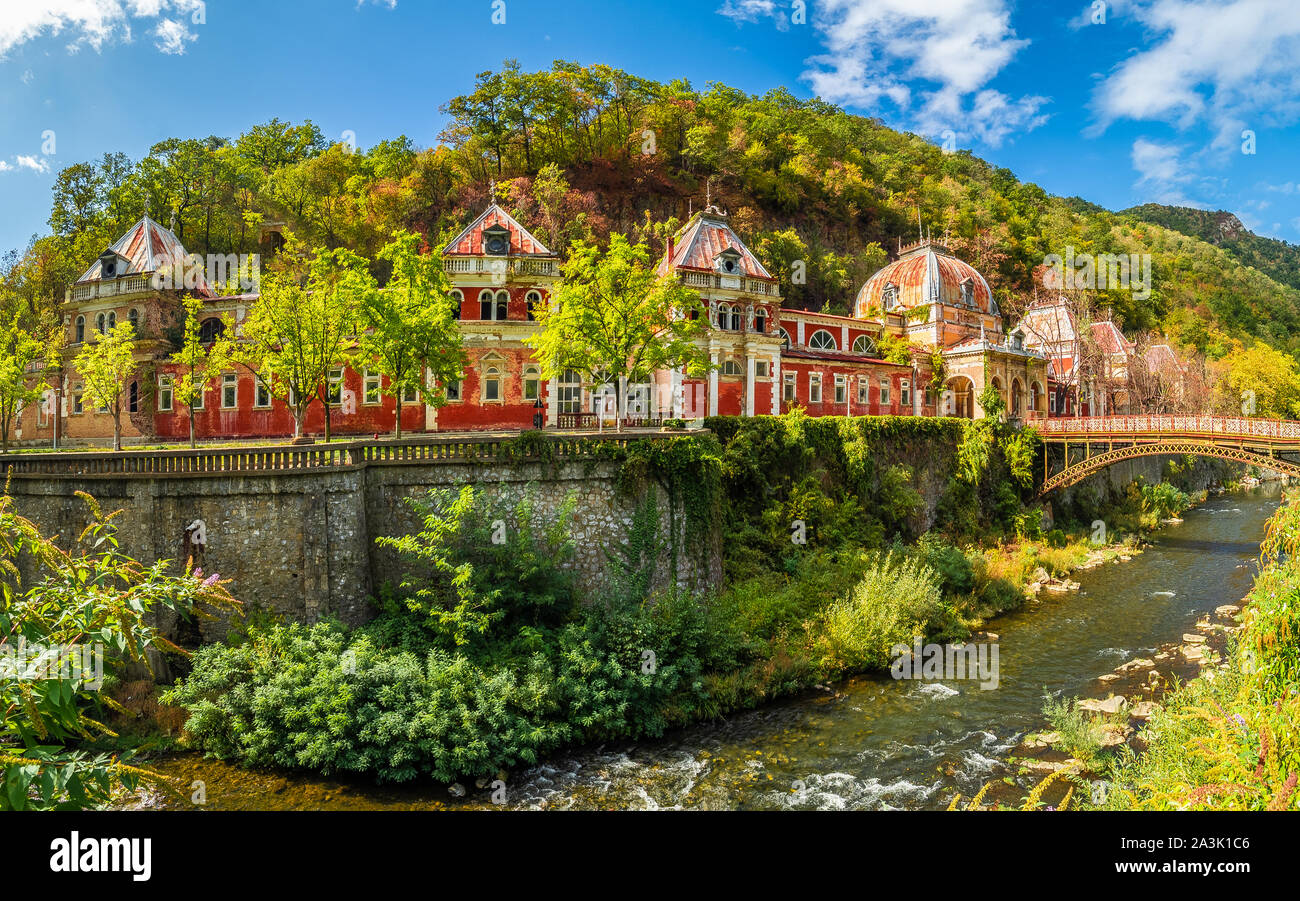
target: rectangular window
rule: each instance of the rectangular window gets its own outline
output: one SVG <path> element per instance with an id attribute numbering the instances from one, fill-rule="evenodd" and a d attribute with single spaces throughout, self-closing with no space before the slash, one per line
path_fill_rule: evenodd
<path id="1" fill-rule="evenodd" d="M 82 386 L 78 384 L 73 386 L 72 403 L 72 412 L 75 414 L 80 414 L 84 412 L 83 407 L 83 401 Z"/>
<path id="2" fill-rule="evenodd" d="M 414 404 L 419 402 L 419 388 L 416 386 L 408 386 L 403 389 L 402 396 L 403 404 Z"/>
<path id="3" fill-rule="evenodd" d="M 900 382 L 900 405 L 905 408 L 910 408 L 911 404 L 911 391 L 910 380 L 905 379 Z"/>
<path id="4" fill-rule="evenodd" d="M 1053 391 L 1049 393 L 1049 412 L 1053 414 L 1057 413 L 1057 397 L 1056 392 Z"/>
<path id="5" fill-rule="evenodd" d="M 822 401 L 822 376 L 819 374 L 809 374 L 809 403 L 820 404 Z"/>
<path id="6" fill-rule="evenodd" d="M 234 409 L 237 405 L 237 388 L 238 382 L 237 375 L 233 374 L 224 374 L 222 377 L 222 386 L 221 405 L 223 409 Z"/>
<path id="7" fill-rule="evenodd" d="M 169 377 L 164 377 L 159 380 L 157 407 L 158 412 L 170 412 L 173 408 L 173 380 Z"/>
<path id="8" fill-rule="evenodd" d="M 486 371 L 483 383 L 483 401 L 493 402 L 501 400 L 501 380 L 499 371 L 496 367 L 491 367 Z"/>
<path id="9" fill-rule="evenodd" d="M 888 406 L 891 402 L 891 395 L 890 397 L 891 387 L 889 379 L 880 379 L 880 393 L 879 402 L 881 406 Z"/>
<path id="10" fill-rule="evenodd" d="M 272 395 L 267 385 L 258 377 L 255 384 L 255 402 L 254 406 L 261 409 L 270 408 L 272 404 Z"/>
<path id="11" fill-rule="evenodd" d="M 864 376 L 859 376 L 857 382 L 857 402 L 862 405 L 869 405 L 869 396 L 870 382 L 868 377 Z"/>
<path id="12" fill-rule="evenodd" d="M 448 402 L 458 402 L 461 400 L 462 388 L 462 382 L 458 381 L 446 385 L 446 394 Z"/>
<path id="13" fill-rule="evenodd" d="M 783 382 L 783 397 L 785 401 L 792 402 L 796 401 L 797 381 L 797 374 L 793 372 L 784 373 Z"/>
<path id="14" fill-rule="evenodd" d="M 761 378 L 767 378 L 770 374 L 770 363 L 767 361 L 756 361 L 755 366 L 756 377 Z"/>
<path id="15" fill-rule="evenodd" d="M 192 406 L 195 411 L 200 411 L 205 409 L 206 383 L 197 384 L 197 395 L 193 401 Z"/>
<path id="16" fill-rule="evenodd" d="M 924 405 L 927 407 L 933 407 L 935 404 L 935 400 L 934 389 L 930 387 L 926 387 L 924 393 Z"/>
<path id="17" fill-rule="evenodd" d="M 332 406 L 342 405 L 343 369 L 337 367 L 330 370 L 327 392 L 328 403 Z"/>
<path id="18" fill-rule="evenodd" d="M 525 370 L 523 388 L 523 398 L 527 401 L 537 401 L 540 397 L 540 379 L 537 369 L 530 368 Z"/>
<path id="19" fill-rule="evenodd" d="M 381 401 L 381 388 L 382 380 L 380 374 L 372 374 L 367 368 L 363 374 L 363 403 L 367 405 L 378 405 Z"/>
<path id="20" fill-rule="evenodd" d="M 847 377 L 841 373 L 834 376 L 834 396 L 836 404 L 844 404 L 847 400 Z"/>

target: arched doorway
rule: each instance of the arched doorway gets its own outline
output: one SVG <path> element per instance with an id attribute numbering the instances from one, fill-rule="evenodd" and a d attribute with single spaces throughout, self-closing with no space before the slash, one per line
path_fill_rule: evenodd
<path id="1" fill-rule="evenodd" d="M 1011 391 L 1011 395 L 1009 407 L 1011 417 L 1018 419 L 1022 417 L 1023 413 L 1022 388 L 1022 384 L 1018 378 L 1012 380 Z"/>
<path id="2" fill-rule="evenodd" d="M 941 410 L 942 415 L 974 419 L 974 384 L 968 376 L 954 376 L 946 381 Z"/>

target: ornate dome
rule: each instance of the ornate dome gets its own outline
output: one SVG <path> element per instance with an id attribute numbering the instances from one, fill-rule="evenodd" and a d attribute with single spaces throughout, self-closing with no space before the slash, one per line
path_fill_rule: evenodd
<path id="1" fill-rule="evenodd" d="M 853 307 L 854 318 L 865 319 L 880 315 L 882 311 L 901 311 L 926 306 L 938 302 L 956 307 L 965 307 L 996 316 L 999 311 L 987 281 L 975 268 L 954 256 L 943 246 L 927 240 L 903 248 L 899 259 L 876 272 L 860 290 Z"/>

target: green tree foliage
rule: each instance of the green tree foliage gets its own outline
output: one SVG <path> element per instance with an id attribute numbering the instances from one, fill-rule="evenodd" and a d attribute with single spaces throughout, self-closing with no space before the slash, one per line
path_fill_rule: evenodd
<path id="1" fill-rule="evenodd" d="M 91 520 L 71 553 L 62 549 L 14 511 L 10 497 L 0 495 L 0 652 L 0 666 L 11 667 L 0 679 L 0 810 L 93 808 L 105 806 L 119 789 L 131 787 L 151 774 L 130 765 L 126 759 L 95 746 L 113 733 L 101 722 L 114 703 L 101 692 L 98 675 L 120 675 L 126 664 L 148 665 L 148 650 L 181 652 L 157 631 L 155 614 L 165 608 L 187 619 L 235 609 L 236 605 L 216 576 L 201 578 L 187 569 L 180 575 L 171 575 L 169 560 L 146 567 L 120 553 L 113 521 L 90 496 L 78 492 L 90 508 Z M 36 566 L 34 579 L 21 581 L 17 564 L 20 555 Z M 102 656 L 102 674 L 93 660 L 97 648 Z"/>
<path id="2" fill-rule="evenodd" d="M 575 244 L 563 270 L 563 278 L 536 317 L 541 328 L 525 340 L 535 350 L 545 378 L 555 379 L 572 369 L 596 384 L 613 383 L 618 393 L 619 430 L 626 415 L 629 385 L 646 381 L 658 370 L 680 367 L 695 378 L 701 376 L 709 366 L 707 352 L 694 341 L 706 328 L 707 314 L 697 292 L 682 285 L 675 277 L 657 276 L 645 247 L 614 234 L 606 251 L 581 241 Z"/>
<path id="3" fill-rule="evenodd" d="M 328 393 L 330 370 L 344 363 L 351 348 L 362 303 L 378 291 L 364 259 L 350 251 L 319 248 L 308 258 L 294 250 L 286 254 L 287 265 L 263 275 L 261 295 L 243 324 L 239 353 L 241 362 L 255 371 L 274 396 L 285 399 L 294 415 L 296 437 L 301 437 L 307 410 L 313 401 L 319 400 L 325 409 L 326 441 L 330 436 L 330 400 Z"/>
<path id="4" fill-rule="evenodd" d="M 403 399 L 407 391 L 416 391 L 426 404 L 440 406 L 446 403 L 445 386 L 461 380 L 467 359 L 463 350 L 455 298 L 437 255 L 419 253 L 419 237 L 409 232 L 400 232 L 380 251 L 380 258 L 393 266 L 387 286 L 360 297 L 360 319 L 363 329 L 358 341 L 358 355 L 388 380 L 388 390 L 396 401 L 396 437 L 401 438 Z"/>
<path id="5" fill-rule="evenodd" d="M 201 404 L 206 390 L 212 381 L 231 365 L 235 358 L 233 317 L 223 316 L 221 333 L 205 344 L 201 334 L 204 304 L 202 298 L 192 295 L 186 295 L 181 299 L 185 310 L 182 346 L 169 360 L 184 368 L 174 385 L 175 399 L 186 406 L 189 424 L 190 444 L 193 448 L 196 442 L 195 406 Z"/>
<path id="6" fill-rule="evenodd" d="M 0 451 L 7 451 L 11 433 L 24 407 L 39 402 L 47 383 L 43 371 L 29 371 L 51 360 L 53 344 L 35 337 L 24 324 L 22 316 L 15 314 L 10 317 L 0 318 Z"/>
<path id="7" fill-rule="evenodd" d="M 137 370 L 138 364 L 135 359 L 136 339 L 134 328 L 130 322 L 123 321 L 108 332 L 87 343 L 74 359 L 73 364 L 84 385 L 83 400 L 90 407 L 107 409 L 114 420 L 114 450 L 121 450 L 121 425 L 122 401 L 127 381 Z"/>

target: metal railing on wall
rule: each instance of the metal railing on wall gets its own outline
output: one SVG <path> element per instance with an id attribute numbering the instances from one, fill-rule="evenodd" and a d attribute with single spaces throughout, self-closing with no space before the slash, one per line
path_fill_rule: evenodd
<path id="1" fill-rule="evenodd" d="M 0 474 L 18 477 L 61 476 L 109 476 L 212 475 L 278 472 L 304 472 L 354 469 L 371 465 L 516 462 L 522 459 L 575 460 L 600 458 L 610 447 L 625 447 L 632 441 L 670 437 L 670 433 L 584 434 L 570 432 L 563 434 L 545 433 L 545 444 L 518 445 L 513 437 L 486 436 L 424 437 L 398 440 L 360 441 L 317 446 L 303 445 L 248 447 L 212 447 L 195 449 L 75 453 L 69 452 L 0 455 Z"/>

